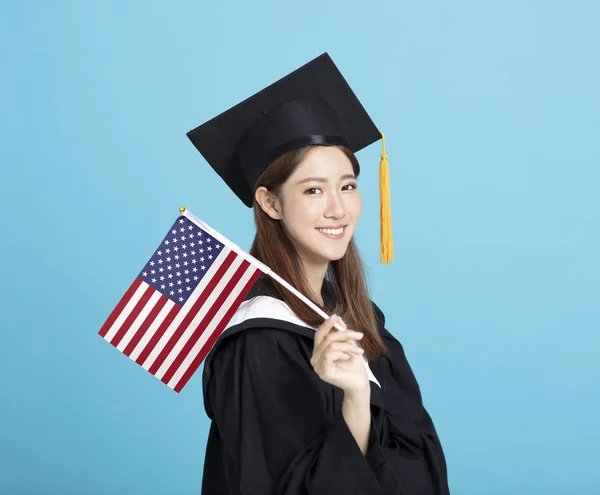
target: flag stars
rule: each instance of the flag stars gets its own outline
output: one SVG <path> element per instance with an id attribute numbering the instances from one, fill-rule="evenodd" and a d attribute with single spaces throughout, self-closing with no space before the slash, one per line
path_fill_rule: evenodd
<path id="1" fill-rule="evenodd" d="M 175 237 L 173 237 L 172 242 L 176 244 L 177 242 L 177 238 Z"/>
<path id="2" fill-rule="evenodd" d="M 215 248 L 218 249 L 220 249 L 221 245 L 220 247 L 220 244 L 216 244 Z"/>
<path id="3" fill-rule="evenodd" d="M 162 264 L 163 262 L 162 258 L 161 260 L 160 258 L 158 261 L 159 264 Z"/>
<path id="4" fill-rule="evenodd" d="M 186 288 L 186 289 L 188 292 L 192 290 L 191 289 L 188 285 Z"/>
<path id="5" fill-rule="evenodd" d="M 192 263 L 195 264 L 196 262 L 196 260 L 194 259 L 192 259 Z"/>
<path id="6" fill-rule="evenodd" d="M 157 279 L 156 278 L 152 278 L 152 283 L 156 283 L 157 281 Z"/>
<path id="7" fill-rule="evenodd" d="M 201 267 L 202 270 L 205 270 L 205 266 L 203 264 Z"/>
<path id="8" fill-rule="evenodd" d="M 209 260 L 212 260 L 214 258 L 212 257 L 214 256 L 210 255 L 208 256 Z"/>
<path id="9" fill-rule="evenodd" d="M 178 247 L 177 246 L 172 249 L 177 252 L 178 251 Z"/>
<path id="10" fill-rule="evenodd" d="M 185 228 L 183 227 L 181 227 L 180 230 L 181 232 L 185 232 Z"/>
<path id="11" fill-rule="evenodd" d="M 157 255 L 160 256 L 162 255 L 162 251 L 157 251 Z"/>
<path id="12" fill-rule="evenodd" d="M 181 294 L 183 291 L 183 289 L 179 288 L 177 292 Z"/>
<path id="13" fill-rule="evenodd" d="M 174 291 L 170 291 L 170 295 L 173 296 L 175 295 L 175 292 Z"/>
<path id="14" fill-rule="evenodd" d="M 212 251 L 212 247 L 210 246 L 208 246 L 207 250 L 210 251 Z"/>
<path id="15" fill-rule="evenodd" d="M 155 262 L 154 261 L 150 261 L 150 266 L 154 266 L 155 264 Z"/>
<path id="16" fill-rule="evenodd" d="M 197 267 L 193 267 L 193 272 L 197 272 L 198 268 L 197 270 Z"/>
<path id="17" fill-rule="evenodd" d="M 164 272 L 164 268 L 162 267 L 160 267 L 159 270 L 160 272 Z"/>
<path id="18" fill-rule="evenodd" d="M 187 245 L 185 244 L 183 244 L 182 247 L 182 249 L 185 249 L 183 250 L 187 249 Z"/>
<path id="19" fill-rule="evenodd" d="M 142 274 L 145 278 L 147 276 L 147 272 L 143 272 Z"/>
<path id="20" fill-rule="evenodd" d="M 168 270 L 172 270 L 172 266 L 170 265 L 168 265 L 167 268 Z"/>

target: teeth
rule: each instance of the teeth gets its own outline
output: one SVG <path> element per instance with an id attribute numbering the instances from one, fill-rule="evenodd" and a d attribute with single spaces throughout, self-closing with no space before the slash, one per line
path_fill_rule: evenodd
<path id="1" fill-rule="evenodd" d="M 336 229 L 332 229 L 320 228 L 316 229 L 319 230 L 330 235 L 340 235 L 344 230 L 343 226 L 342 228 Z"/>

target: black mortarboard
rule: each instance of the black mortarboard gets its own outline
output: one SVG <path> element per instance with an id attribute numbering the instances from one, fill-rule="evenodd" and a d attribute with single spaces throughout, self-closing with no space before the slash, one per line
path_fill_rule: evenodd
<path id="1" fill-rule="evenodd" d="M 344 145 L 356 152 L 383 137 L 328 54 L 323 54 L 252 96 L 187 133 L 190 140 L 207 161 L 233 191 L 248 207 L 252 207 L 256 180 L 276 158 L 293 149 L 312 144 L 325 145 Z M 389 225 L 389 188 L 385 194 L 382 186 L 382 200 L 387 199 L 386 214 L 382 213 L 382 243 L 386 236 L 386 262 L 391 261 L 391 225 L 386 226 L 384 235 L 383 220 Z M 385 180 L 387 185 L 387 159 L 385 159 Z"/>

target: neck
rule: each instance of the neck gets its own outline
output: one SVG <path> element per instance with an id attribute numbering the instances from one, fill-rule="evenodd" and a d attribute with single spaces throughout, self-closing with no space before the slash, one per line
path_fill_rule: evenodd
<path id="1" fill-rule="evenodd" d="M 328 266 L 328 264 L 322 265 L 309 265 L 305 263 L 305 272 L 306 278 L 313 295 L 313 299 L 322 306 L 323 304 L 323 300 L 321 294 L 323 283 Z"/>

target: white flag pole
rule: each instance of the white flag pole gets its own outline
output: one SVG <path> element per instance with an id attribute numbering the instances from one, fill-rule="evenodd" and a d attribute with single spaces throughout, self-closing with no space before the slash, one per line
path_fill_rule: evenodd
<path id="1" fill-rule="evenodd" d="M 213 229 L 204 222 L 194 215 L 182 205 L 179 210 L 181 214 L 187 217 L 199 227 L 233 251 L 242 257 L 251 264 L 258 267 L 261 271 L 268 275 L 284 287 L 301 300 L 326 321 L 329 317 L 321 308 L 303 294 L 282 278 L 271 270 L 268 266 L 261 262 L 234 243 Z M 372 376 L 372 373 L 364 356 L 361 357 L 369 375 Z M 340 331 L 347 330 L 340 325 L 334 323 L 334 327 Z M 350 340 L 354 345 L 359 346 L 355 340 Z"/>

